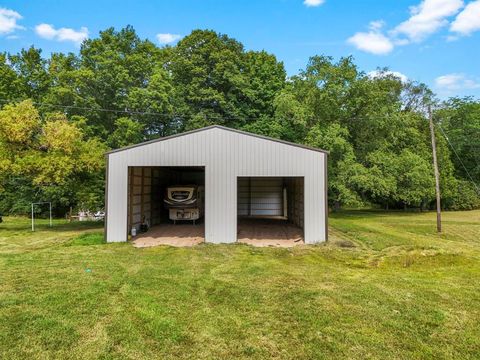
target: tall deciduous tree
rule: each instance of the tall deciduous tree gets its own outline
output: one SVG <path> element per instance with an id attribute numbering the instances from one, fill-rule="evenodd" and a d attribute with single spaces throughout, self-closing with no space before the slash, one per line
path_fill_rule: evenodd
<path id="1" fill-rule="evenodd" d="M 33 47 L 26 49 L 22 49 L 19 54 L 15 55 L 9 56 L 9 61 L 13 70 L 17 73 L 20 79 L 21 93 L 23 97 L 27 97 L 40 102 L 45 94 L 51 86 L 51 80 L 47 71 L 47 60 L 42 57 L 42 51 Z"/>
<path id="2" fill-rule="evenodd" d="M 94 138 L 85 140 L 81 131 L 76 125 L 69 122 L 62 113 L 53 113 L 47 116 L 43 121 L 29 99 L 14 105 L 7 105 L 0 112 L 0 151 L 2 158 L 0 165 L 0 179 L 1 185 L 0 208 L 4 211 L 11 212 L 20 209 L 14 198 L 22 198 L 23 207 L 27 206 L 30 202 L 41 201 L 52 201 L 56 206 L 56 210 L 69 205 L 87 202 L 83 205 L 90 208 L 102 206 L 101 202 L 91 203 L 93 193 L 102 193 L 102 187 L 91 189 L 90 184 L 95 183 L 98 187 L 98 179 L 103 176 L 105 146 L 98 140 Z M 88 199 L 81 196 L 87 188 L 90 194 Z M 23 212 L 27 209 L 20 207 Z"/>
<path id="3" fill-rule="evenodd" d="M 172 72 L 173 82 L 184 105 L 178 109 L 185 115 L 185 127 L 189 129 L 216 123 L 234 127 L 242 127 L 264 116 L 273 116 L 274 106 L 273 101 L 278 91 L 283 88 L 285 81 L 285 71 L 282 64 L 277 61 L 275 57 L 264 52 L 245 52 L 242 44 L 228 36 L 207 30 L 195 30 L 189 35 L 182 39 L 171 51 L 172 57 L 168 64 L 168 70 Z"/>

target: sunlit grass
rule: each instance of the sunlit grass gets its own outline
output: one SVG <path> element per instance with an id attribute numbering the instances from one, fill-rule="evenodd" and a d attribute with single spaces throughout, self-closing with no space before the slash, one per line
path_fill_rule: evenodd
<path id="1" fill-rule="evenodd" d="M 290 249 L 254 248 L 244 245 L 201 245 L 191 248 L 161 247 L 135 250 L 130 244 L 105 244 L 100 223 L 68 223 L 58 219 L 50 229 L 46 222 L 39 224 L 35 233 L 30 232 L 28 219 L 7 217 L 0 228 L 0 359 L 63 358 L 85 359 L 112 358 L 148 359 L 275 358 L 302 359 L 323 358 L 476 359 L 480 356 L 480 211 L 444 213 L 444 233 L 437 235 L 435 231 L 435 213 L 349 211 L 332 214 L 329 244 Z"/>

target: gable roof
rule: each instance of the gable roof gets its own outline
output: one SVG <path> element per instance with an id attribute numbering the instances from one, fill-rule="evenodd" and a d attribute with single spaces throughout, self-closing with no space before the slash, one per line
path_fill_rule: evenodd
<path id="1" fill-rule="evenodd" d="M 305 145 L 282 140 L 266 136 L 256 134 L 248 132 L 219 125 L 213 125 L 189 131 L 155 139 L 137 144 L 132 145 L 108 151 L 106 155 L 131 149 L 137 147 L 175 138 L 192 134 L 198 132 L 209 130 L 216 128 L 221 130 L 233 132 L 249 136 L 258 138 L 269 141 L 280 143 L 287 145 L 301 148 L 312 151 L 320 152 L 326 154 L 330 153 L 325 150 L 312 147 Z"/>

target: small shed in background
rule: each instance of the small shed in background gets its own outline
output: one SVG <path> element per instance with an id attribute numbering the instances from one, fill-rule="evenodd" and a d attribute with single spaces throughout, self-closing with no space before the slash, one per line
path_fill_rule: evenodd
<path id="1" fill-rule="evenodd" d="M 275 226 L 286 222 L 300 229 L 303 241 L 309 245 L 327 240 L 327 151 L 316 149 L 216 125 L 167 137 L 112 151 L 107 154 L 107 172 L 105 233 L 107 242 L 125 242 L 133 226 L 138 231 L 143 218 L 154 228 L 160 228 L 169 221 L 163 205 L 163 199 L 166 187 L 177 184 L 196 184 L 205 187 L 205 208 L 204 221 L 198 225 L 207 243 L 235 243 L 241 232 L 240 226 L 245 220 L 245 229 L 249 229 L 255 219 L 266 220 L 261 226 Z"/>

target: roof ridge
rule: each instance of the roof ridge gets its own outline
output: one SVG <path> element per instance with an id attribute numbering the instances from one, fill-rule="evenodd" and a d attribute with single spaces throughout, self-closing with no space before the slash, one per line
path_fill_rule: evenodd
<path id="1" fill-rule="evenodd" d="M 205 127 L 192 130 L 180 133 L 143 142 L 108 151 L 106 155 L 113 153 L 119 152 L 133 148 L 154 143 L 179 137 L 207 130 L 210 130 L 215 128 L 223 130 L 237 133 L 248 136 L 256 137 L 265 140 L 280 143 L 287 145 L 301 148 L 312 151 L 320 152 L 325 154 L 329 154 L 329 151 L 305 145 L 287 141 L 253 133 L 238 129 L 236 129 L 217 124 L 213 124 Z"/>

